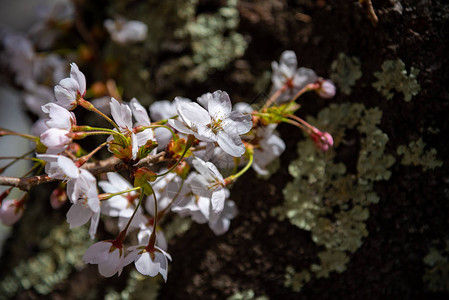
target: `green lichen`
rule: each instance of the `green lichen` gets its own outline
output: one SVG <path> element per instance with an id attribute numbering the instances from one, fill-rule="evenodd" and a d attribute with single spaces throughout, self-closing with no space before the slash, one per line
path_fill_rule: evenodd
<path id="1" fill-rule="evenodd" d="M 247 48 L 247 44 L 243 36 L 236 31 L 240 21 L 239 14 L 237 7 L 238 0 L 227 0 L 225 6 L 220 8 L 214 13 L 203 13 L 196 15 L 195 11 L 190 15 L 186 15 L 187 21 L 183 27 L 175 31 L 176 38 L 186 39 L 190 42 L 189 46 L 193 52 L 190 56 L 185 55 L 172 61 L 161 68 L 161 72 L 165 74 L 181 74 L 186 82 L 193 80 L 200 81 L 206 80 L 208 76 L 218 70 L 224 69 L 229 63 L 242 56 Z"/>
<path id="2" fill-rule="evenodd" d="M 423 262 L 427 267 L 425 273 L 423 277 L 423 281 L 427 284 L 429 290 L 436 292 L 449 292 L 449 241 L 446 241 L 445 249 L 441 250 L 431 247 L 428 254 L 424 257 Z"/>
<path id="3" fill-rule="evenodd" d="M 339 86 L 339 90 L 345 94 L 350 95 L 352 91 L 352 87 L 354 86 L 356 81 L 362 77 L 361 65 L 360 60 L 356 57 L 352 56 L 352 57 L 347 56 L 343 53 L 339 53 L 338 58 L 332 62 L 331 67 L 330 76 L 331 80 Z"/>
<path id="4" fill-rule="evenodd" d="M 154 95 L 155 91 L 167 90 L 177 96 L 177 86 L 197 81 L 201 82 L 209 78 L 211 74 L 224 69 L 232 62 L 243 55 L 247 47 L 247 43 L 244 38 L 237 30 L 240 20 L 237 4 L 238 0 L 229 0 L 211 4 L 207 11 L 203 11 L 199 0 L 184 0 L 162 1 L 157 0 L 141 1 L 115 1 L 108 9 L 108 16 L 120 15 L 141 21 L 148 25 L 148 31 L 147 38 L 144 42 L 130 45 L 119 45 L 111 41 L 107 42 L 102 50 L 102 55 L 108 63 L 108 70 L 112 70 L 112 77 L 117 78 L 119 86 L 123 88 L 125 98 L 137 97 L 141 103 L 147 105 L 154 101 Z"/>
<path id="5" fill-rule="evenodd" d="M 310 269 L 316 274 L 317 278 L 328 278 L 331 271 L 335 271 L 342 274 L 346 269 L 346 265 L 349 261 L 349 257 L 345 252 L 336 250 L 327 250 L 322 252 L 318 253 L 318 257 L 320 258 L 320 264 L 313 264 Z"/>
<path id="6" fill-rule="evenodd" d="M 379 80 L 372 84 L 372 86 L 385 97 L 389 100 L 393 98 L 394 94 L 393 90 L 404 95 L 404 100 L 407 102 L 411 101 L 412 97 L 416 95 L 420 92 L 421 88 L 416 79 L 420 71 L 412 67 L 410 68 L 410 72 L 408 75 L 404 63 L 399 59 L 394 61 L 390 60 L 386 61 L 382 64 L 380 72 L 375 72 L 374 76 Z"/>
<path id="7" fill-rule="evenodd" d="M 413 141 L 407 145 L 402 145 L 397 148 L 397 154 L 403 157 L 401 161 L 402 165 L 422 166 L 423 170 L 433 169 L 437 167 L 441 167 L 444 163 L 436 158 L 437 153 L 436 149 L 432 148 L 426 151 L 425 150 L 426 145 L 420 137 L 417 141 Z"/>
<path id="8" fill-rule="evenodd" d="M 19 291 L 33 288 L 39 294 L 46 295 L 50 293 L 56 285 L 64 281 L 74 269 L 78 270 L 82 269 L 85 265 L 82 258 L 89 242 L 89 236 L 86 227 L 82 227 L 70 229 L 66 223 L 53 229 L 46 238 L 43 239 L 39 245 L 39 251 L 37 255 L 27 259 L 18 264 L 0 283 L 0 296 L 7 298 L 16 295 Z"/>
<path id="9" fill-rule="evenodd" d="M 326 152 L 319 151 L 310 139 L 305 140 L 298 143 L 298 152 L 299 158 L 289 164 L 289 172 L 294 178 L 293 182 L 288 183 L 284 190 L 285 201 L 283 206 L 277 207 L 272 210 L 272 214 L 277 216 L 281 220 L 288 219 L 291 223 L 304 230 L 310 231 L 312 239 L 317 245 L 323 246 L 325 250 L 319 253 L 320 264 L 312 265 L 309 271 L 317 277 L 327 277 L 331 271 L 343 272 L 349 260 L 350 254 L 355 252 L 362 244 L 364 239 L 368 234 L 366 227 L 366 221 L 369 217 L 369 205 L 379 202 L 379 198 L 373 190 L 374 182 L 388 179 L 391 175 L 389 169 L 395 161 L 393 157 L 385 153 L 385 147 L 389 137 L 377 127 L 382 117 L 382 112 L 376 108 L 366 109 L 363 104 L 350 104 L 346 103 L 340 105 L 334 104 L 320 112 L 317 119 L 310 118 L 308 121 L 323 130 L 330 132 L 334 139 L 334 147 Z M 342 162 L 336 162 L 337 152 L 347 150 L 356 151 L 359 147 L 356 169 L 348 171 L 348 167 Z M 291 269 L 287 271 L 290 279 L 288 286 L 295 287 L 297 291 L 305 282 L 305 270 L 297 272 Z M 290 281 L 294 278 L 301 280 L 296 284 Z M 347 147 L 354 147 L 357 149 L 344 149 Z"/>
<path id="10" fill-rule="evenodd" d="M 261 296 L 255 297 L 255 292 L 252 290 L 244 290 L 246 291 L 237 292 L 235 293 L 231 296 L 226 299 L 229 300 L 268 300 L 270 299 L 266 296 Z"/>
<path id="11" fill-rule="evenodd" d="M 310 281 L 311 277 L 311 276 L 310 272 L 306 270 L 302 270 L 301 272 L 296 272 L 293 267 L 293 266 L 289 265 L 291 266 L 287 266 L 286 270 L 284 286 L 291 288 L 292 290 L 296 292 L 300 292 L 304 285 Z"/>

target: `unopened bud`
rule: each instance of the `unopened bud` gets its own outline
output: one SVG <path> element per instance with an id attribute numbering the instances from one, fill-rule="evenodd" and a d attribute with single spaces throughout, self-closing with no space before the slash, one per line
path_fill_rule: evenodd
<path id="1" fill-rule="evenodd" d="M 324 151 L 328 151 L 330 147 L 334 146 L 333 145 L 333 139 L 331 135 L 327 132 L 322 132 L 316 129 L 312 132 L 311 137 L 317 148 L 322 150 Z"/>
<path id="2" fill-rule="evenodd" d="M 320 83 L 320 86 L 316 91 L 320 97 L 327 99 L 330 98 L 334 97 L 336 92 L 336 88 L 332 81 L 328 80 L 322 80 L 318 83 Z"/>
<path id="3" fill-rule="evenodd" d="M 60 187 L 59 187 L 55 189 L 54 189 L 50 196 L 50 203 L 53 209 L 58 209 L 65 203 L 67 199 L 67 195 L 64 189 Z"/>
<path id="4" fill-rule="evenodd" d="M 0 208 L 0 220 L 3 225 L 10 226 L 17 222 L 22 216 L 24 211 L 23 204 L 22 202 L 14 199 L 9 199 L 5 201 L 4 200 Z"/>

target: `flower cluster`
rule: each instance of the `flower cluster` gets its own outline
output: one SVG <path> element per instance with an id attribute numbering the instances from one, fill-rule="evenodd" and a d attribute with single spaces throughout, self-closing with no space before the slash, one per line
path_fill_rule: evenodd
<path id="1" fill-rule="evenodd" d="M 280 63 L 273 62 L 273 88 L 272 95 L 261 109 L 256 110 L 246 103 L 239 103 L 233 107 L 228 93 L 220 90 L 202 95 L 195 101 L 180 97 L 175 98 L 174 102 L 162 101 L 153 103 L 148 111 L 134 98 L 127 103 L 111 97 L 109 101 L 110 114 L 101 111 L 85 99 L 87 86 L 85 77 L 76 64 L 72 63 L 69 77 L 61 79 L 54 89 L 55 101 L 42 105 L 44 127 L 39 136 L 21 135 L 36 142 L 36 165 L 45 165 L 45 174 L 23 178 L 22 182 L 46 182 L 58 180 L 62 184 L 52 193 L 52 207 L 60 207 L 66 198 L 71 203 L 66 218 L 72 229 L 90 222 L 89 234 L 94 240 L 101 215 L 116 219 L 120 230 L 114 239 L 99 241 L 88 248 L 84 256 L 85 263 L 98 265 L 99 272 L 104 276 L 120 275 L 125 266 L 134 262 L 136 269 L 144 275 L 155 276 L 160 273 L 167 280 L 168 260 L 173 259 L 167 252 L 167 245 L 162 226 L 165 216 L 175 214 L 202 224 L 207 224 L 215 235 L 224 234 L 237 214 L 237 204 L 230 199 L 229 185 L 251 168 L 260 175 L 267 175 L 269 164 L 283 153 L 285 144 L 276 132 L 277 125 L 282 122 L 294 125 L 304 130 L 321 150 L 326 151 L 334 144 L 330 133 L 322 132 L 294 114 L 298 107 L 296 100 L 306 91 L 315 91 L 325 99 L 335 95 L 335 88 L 332 83 L 317 76 L 314 71 L 304 68 L 297 69 L 296 55 L 291 51 L 287 51 L 282 54 Z M 0 218 L 3 223 L 10 225 L 17 221 L 23 213 L 26 201 L 26 196 L 19 200 L 4 200 L 1 207 Z M 110 123 L 112 128 L 99 128 L 79 124 L 73 111 L 77 107 L 81 107 L 100 116 Z M 75 141 L 92 136 L 104 136 L 104 142 L 87 154 Z M 111 158 L 95 163 L 90 163 L 91 158 L 104 146 L 111 154 Z M 126 238 L 132 234 L 136 234 L 138 243 L 130 246 Z M 9 190 L 0 196 L 1 201 L 9 194 Z M 21 134 L 3 131 L 2 134 Z M 24 186 L 14 185 L 24 190 Z"/>

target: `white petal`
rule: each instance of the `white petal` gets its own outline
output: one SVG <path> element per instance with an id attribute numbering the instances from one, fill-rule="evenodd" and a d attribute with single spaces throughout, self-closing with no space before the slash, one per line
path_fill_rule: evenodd
<path id="1" fill-rule="evenodd" d="M 63 87 L 59 85 L 56 85 L 54 89 L 56 99 L 58 104 L 67 109 L 71 109 L 73 108 L 76 101 L 76 95 L 74 91 L 68 90 Z"/>
<path id="2" fill-rule="evenodd" d="M 245 153 L 246 149 L 239 136 L 233 136 L 229 135 L 225 132 L 222 131 L 218 133 L 218 139 L 217 141 L 219 145 L 223 150 L 224 151 L 230 155 L 236 157 L 240 157 Z"/>
<path id="3" fill-rule="evenodd" d="M 315 72 L 311 69 L 310 69 L 302 67 L 297 70 L 297 71 L 294 77 L 293 83 L 295 87 L 299 89 L 305 87 L 308 83 L 313 83 L 317 80 L 317 76 Z"/>
<path id="4" fill-rule="evenodd" d="M 216 213 L 220 214 L 223 210 L 225 201 L 225 190 L 224 188 L 220 188 L 213 192 L 211 199 L 212 209 L 215 213 Z"/>
<path id="5" fill-rule="evenodd" d="M 151 126 L 151 122 L 147 112 L 145 109 L 139 102 L 136 98 L 132 98 L 130 102 L 130 106 L 133 114 L 135 118 L 137 121 L 137 125 L 147 126 Z"/>
<path id="6" fill-rule="evenodd" d="M 121 261 L 120 256 L 119 249 L 115 249 L 115 250 L 109 253 L 107 258 L 108 259 L 98 264 L 98 268 L 101 275 L 105 277 L 110 277 L 117 273 L 121 265 L 122 259 Z"/>
<path id="7" fill-rule="evenodd" d="M 88 221 L 91 217 L 93 213 L 89 207 L 82 202 L 84 201 L 80 201 L 75 204 L 73 204 L 67 213 L 66 217 L 71 229 L 74 228 L 81 226 L 88 222 Z"/>
<path id="8" fill-rule="evenodd" d="M 42 105 L 42 110 L 47 113 L 49 113 L 50 120 L 46 121 L 46 124 L 51 128 L 57 128 L 64 129 L 68 131 L 70 131 L 72 126 L 72 122 L 74 121 L 74 117 L 72 113 L 71 113 L 66 109 L 54 103 L 49 103 L 43 106 Z"/>
<path id="9" fill-rule="evenodd" d="M 227 232 L 230 226 L 230 222 L 231 223 L 229 219 L 221 218 L 214 223 L 209 223 L 210 230 L 211 229 L 214 233 L 214 234 L 218 236 L 223 234 Z"/>
<path id="10" fill-rule="evenodd" d="M 195 137 L 202 141 L 209 142 L 213 142 L 217 141 L 217 135 L 209 128 L 205 126 L 198 126 L 197 131 L 197 133 L 194 133 Z"/>
<path id="11" fill-rule="evenodd" d="M 96 264 L 100 263 L 108 259 L 108 254 L 112 245 L 112 243 L 107 241 L 100 241 L 90 246 L 86 251 L 83 257 L 83 259 L 85 263 Z"/>
<path id="12" fill-rule="evenodd" d="M 209 221 L 211 209 L 211 202 L 209 197 L 200 197 L 197 202 L 198 207 L 200 210 L 200 211 L 206 220 L 205 221 L 205 222 Z M 198 222 L 198 223 L 202 223 L 197 221 L 202 221 L 200 220 L 194 220 Z"/>
<path id="13" fill-rule="evenodd" d="M 40 137 L 42 143 L 49 148 L 63 148 L 67 145 L 72 141 L 67 135 L 69 133 L 68 131 L 64 129 L 55 128 L 51 128 L 42 133 Z"/>
<path id="14" fill-rule="evenodd" d="M 137 145 L 139 147 L 145 145 L 148 141 L 153 140 L 154 140 L 154 135 L 152 129 L 146 129 L 146 130 L 136 133 Z"/>
<path id="15" fill-rule="evenodd" d="M 132 159 L 137 159 L 138 147 L 138 143 L 136 135 L 137 134 L 131 133 L 132 150 Z"/>
<path id="16" fill-rule="evenodd" d="M 154 253 L 155 255 L 155 261 L 159 262 L 159 271 L 166 282 L 167 280 L 167 272 L 168 264 L 166 256 L 163 253 L 155 251 Z"/>
<path id="17" fill-rule="evenodd" d="M 64 78 L 59 82 L 59 86 L 60 86 L 69 92 L 70 92 L 71 95 L 73 95 L 73 100 L 76 100 L 77 91 L 79 90 L 79 83 L 75 80 L 71 78 Z"/>
<path id="18" fill-rule="evenodd" d="M 95 234 L 96 234 L 99 222 L 100 213 L 98 212 L 92 215 L 89 231 L 90 238 L 93 239 L 95 238 Z"/>
<path id="19" fill-rule="evenodd" d="M 176 98 L 176 103 L 177 111 L 180 117 L 189 128 L 195 125 L 202 125 L 204 126 L 211 123 L 211 118 L 208 112 L 197 103 L 180 101 Z"/>
<path id="20" fill-rule="evenodd" d="M 132 113 L 130 108 L 125 104 L 120 104 L 117 100 L 112 97 L 110 102 L 111 112 L 112 117 L 119 127 L 121 132 L 122 131 L 131 130 L 133 126 L 132 125 Z"/>
<path id="21" fill-rule="evenodd" d="M 75 63 L 71 63 L 71 66 L 70 77 L 77 82 L 79 86 L 78 90 L 81 96 L 83 96 L 86 90 L 86 80 L 84 74 L 80 71 L 78 67 Z"/>
<path id="22" fill-rule="evenodd" d="M 169 121 L 168 119 L 168 124 L 171 126 L 176 130 L 182 133 L 189 134 L 195 134 L 195 132 L 189 128 L 183 123 L 182 122 L 175 119 L 170 119 Z M 171 139 L 171 135 L 170 133 L 170 137 Z"/>
<path id="23" fill-rule="evenodd" d="M 136 268 L 141 274 L 149 276 L 156 276 L 159 272 L 160 265 L 159 262 L 153 262 L 149 253 L 145 251 L 144 253 L 143 253 L 135 259 L 135 266 Z"/>
<path id="24" fill-rule="evenodd" d="M 235 111 L 234 111 L 229 114 L 227 119 L 224 120 L 223 124 L 223 128 L 228 134 L 239 135 L 244 134 L 250 131 L 253 125 L 251 115 L 247 114 L 243 114 L 239 112 Z"/>
<path id="25" fill-rule="evenodd" d="M 79 169 L 72 160 L 67 157 L 60 155 L 57 161 L 58 165 L 67 176 L 73 179 L 74 179 L 78 178 L 80 174 L 80 170 Z"/>
<path id="26" fill-rule="evenodd" d="M 280 63 L 281 64 L 288 66 L 291 69 L 296 69 L 297 67 L 297 58 L 295 52 L 290 50 L 286 50 L 288 51 L 285 51 L 281 54 Z"/>
<path id="27" fill-rule="evenodd" d="M 117 173 L 113 172 L 110 172 L 106 174 L 109 181 L 111 184 L 115 189 L 108 191 L 110 190 L 105 190 L 106 192 L 113 193 L 129 189 L 133 188 L 132 187 L 132 185 L 125 179 Z"/>
<path id="28" fill-rule="evenodd" d="M 175 103 L 167 100 L 163 100 L 161 101 L 157 101 L 151 104 L 150 107 L 150 113 L 151 119 L 158 121 L 159 120 L 164 119 L 168 119 L 176 115 L 177 114 L 176 107 Z M 185 98 L 175 97 L 182 100 L 180 101 L 184 101 L 181 99 L 187 99 Z"/>
<path id="29" fill-rule="evenodd" d="M 208 109 L 210 116 L 216 120 L 223 120 L 230 113 L 232 109 L 232 105 L 229 97 L 227 93 L 223 91 L 218 90 L 213 93 L 211 98 L 208 103 Z"/>

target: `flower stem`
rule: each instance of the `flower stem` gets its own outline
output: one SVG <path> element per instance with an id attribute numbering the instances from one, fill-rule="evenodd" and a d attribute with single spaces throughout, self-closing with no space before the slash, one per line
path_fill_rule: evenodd
<path id="1" fill-rule="evenodd" d="M 170 131 L 173 137 L 174 141 L 177 141 L 178 138 L 177 137 L 173 130 L 168 126 L 164 125 L 160 125 L 156 124 L 154 125 L 146 126 L 142 127 L 143 130 L 151 128 L 164 128 Z"/>
<path id="2" fill-rule="evenodd" d="M 154 190 L 152 190 L 153 194 L 152 192 L 154 199 L 154 215 L 153 230 L 150 237 L 148 244 L 146 248 L 152 249 L 154 247 L 156 239 L 156 234 L 158 219 L 158 208 L 156 195 L 154 192 Z M 152 189 L 152 187 L 150 188 Z"/>
<path id="3" fill-rule="evenodd" d="M 176 194 L 168 205 L 162 211 L 157 214 L 157 217 L 158 219 L 162 217 L 165 213 L 171 206 L 175 201 L 179 195 L 183 187 L 185 180 L 182 180 L 182 181 L 178 190 Z"/>
<path id="4" fill-rule="evenodd" d="M 102 198 L 99 200 L 101 201 L 107 200 L 115 196 L 127 193 L 141 189 L 140 185 L 139 187 L 137 187 L 122 191 L 115 193 L 109 193 L 103 194 L 100 196 L 98 197 Z"/>
<path id="5" fill-rule="evenodd" d="M 108 141 L 103 143 L 89 153 L 79 158 L 76 163 L 77 166 L 80 167 L 85 163 L 97 152 L 106 145 L 111 143 L 113 141 Z"/>
<path id="6" fill-rule="evenodd" d="M 254 157 L 253 152 L 254 151 L 248 151 L 249 153 L 249 160 L 246 166 L 242 169 L 236 174 L 230 176 L 224 180 L 227 184 L 227 182 L 231 183 L 235 181 L 235 180 L 246 172 L 251 166 L 253 162 Z"/>
<path id="7" fill-rule="evenodd" d="M 288 85 L 288 81 L 286 81 L 286 83 L 270 97 L 262 108 L 262 110 L 263 110 L 271 106 L 280 95 L 287 89 Z"/>
<path id="8" fill-rule="evenodd" d="M 123 242 L 126 236 L 127 232 L 128 229 L 137 211 L 141 204 L 144 197 L 144 195 L 143 191 L 141 187 L 137 187 L 141 189 L 140 194 L 139 200 L 133 213 L 124 229 L 120 232 L 117 238 L 120 242 Z"/>
<path id="9" fill-rule="evenodd" d="M 9 135 L 15 136 L 19 136 L 24 138 L 29 139 L 35 142 L 37 142 L 39 139 L 40 138 L 32 135 L 15 132 L 7 129 L 1 128 L 0 129 L 0 136 Z"/>
<path id="10" fill-rule="evenodd" d="M 105 119 L 111 124 L 119 131 L 120 131 L 118 125 L 111 119 L 103 113 L 96 108 L 95 108 L 93 104 L 86 100 L 81 98 L 82 99 L 78 99 L 78 104 L 84 108 L 90 111 L 92 111 L 98 114 Z"/>
<path id="11" fill-rule="evenodd" d="M 10 156 L 12 157 L 6 156 L 4 156 L 0 157 L 0 161 L 2 159 L 12 159 L 14 160 L 10 162 L 5 165 L 4 167 L 0 168 L 0 174 L 2 173 L 8 168 L 18 161 L 22 159 L 27 160 L 37 161 L 41 161 L 42 160 L 32 157 L 25 157 L 28 155 L 34 152 L 34 150 L 32 150 L 18 157 Z"/>
<path id="12" fill-rule="evenodd" d="M 186 143 L 185 149 L 184 150 L 181 156 L 177 162 L 167 171 L 161 174 L 157 175 L 157 177 L 161 177 L 164 176 L 174 170 L 182 160 L 189 149 L 192 145 L 195 139 L 196 138 L 192 135 L 189 135 L 188 140 Z"/>
<path id="13" fill-rule="evenodd" d="M 290 119 L 284 118 L 283 121 L 290 124 L 298 127 L 308 133 L 312 132 L 311 131 L 311 130 L 300 123 Z"/>
<path id="14" fill-rule="evenodd" d="M 312 84 L 308 84 L 303 88 L 299 91 L 298 92 L 289 102 L 289 104 L 290 104 L 296 101 L 300 96 L 309 91 L 316 90 L 318 87 L 319 89 L 319 84 L 315 83 L 310 83 Z"/>

